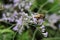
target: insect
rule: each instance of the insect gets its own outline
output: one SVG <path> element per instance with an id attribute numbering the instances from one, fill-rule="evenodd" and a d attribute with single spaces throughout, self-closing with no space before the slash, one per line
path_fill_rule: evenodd
<path id="1" fill-rule="evenodd" d="M 45 17 L 45 15 L 43 14 L 38 14 L 33 17 L 39 19 L 44 19 Z"/>
<path id="2" fill-rule="evenodd" d="M 45 16 L 44 14 L 38 14 L 33 17 L 36 18 L 37 25 L 38 23 L 39 25 L 43 23 Z"/>

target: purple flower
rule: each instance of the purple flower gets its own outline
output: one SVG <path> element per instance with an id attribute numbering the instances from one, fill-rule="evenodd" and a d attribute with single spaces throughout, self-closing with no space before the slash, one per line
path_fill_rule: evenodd
<path id="1" fill-rule="evenodd" d="M 8 21 L 7 20 L 7 18 L 5 13 L 3 13 L 2 17 L 3 15 L 2 20 Z"/>
<path id="2" fill-rule="evenodd" d="M 33 21 L 33 22 L 37 24 L 37 19 L 33 17 L 35 16 L 32 14 L 31 13 Z"/>
<path id="3" fill-rule="evenodd" d="M 18 31 L 18 26 L 16 26 L 12 29 L 15 31 Z"/>
<path id="4" fill-rule="evenodd" d="M 30 7 L 31 6 L 27 5 L 26 4 L 25 9 L 29 9 Z"/>
<path id="5" fill-rule="evenodd" d="M 4 12 L 2 16 L 4 17 L 2 18 L 6 17 L 6 15 Z"/>
<path id="6" fill-rule="evenodd" d="M 56 23 L 57 22 L 59 18 L 56 14 L 53 14 L 49 17 L 48 21 L 51 23 Z"/>
<path id="7" fill-rule="evenodd" d="M 14 3 L 16 3 L 20 2 L 20 0 L 14 0 Z"/>
<path id="8" fill-rule="evenodd" d="M 14 22 L 14 18 L 8 18 L 9 22 Z"/>
<path id="9" fill-rule="evenodd" d="M 10 5 L 4 5 L 4 8 L 8 9 L 12 7 L 11 3 Z"/>
<path id="10" fill-rule="evenodd" d="M 45 21 L 43 19 L 39 19 L 38 22 L 39 25 L 43 25 L 41 24 Z"/>
<path id="11" fill-rule="evenodd" d="M 13 16 L 17 16 L 18 15 L 17 11 L 14 11 Z"/>
<path id="12" fill-rule="evenodd" d="M 18 19 L 20 20 L 16 20 L 17 24 L 18 25 L 22 25 L 22 15 L 21 18 Z"/>

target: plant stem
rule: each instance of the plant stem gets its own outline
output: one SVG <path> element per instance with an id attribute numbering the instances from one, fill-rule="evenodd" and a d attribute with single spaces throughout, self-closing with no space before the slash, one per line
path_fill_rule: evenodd
<path id="1" fill-rule="evenodd" d="M 17 24 L 14 24 L 7 29 L 10 29 L 15 25 Z"/>
<path id="2" fill-rule="evenodd" d="M 36 39 L 35 38 L 35 36 L 38 30 L 38 28 L 36 28 L 35 32 L 34 32 L 32 40 Z"/>
<path id="3" fill-rule="evenodd" d="M 46 2 L 42 4 L 39 8 L 38 12 L 36 13 L 39 13 L 42 9 L 48 2 L 47 0 Z"/>
<path id="4" fill-rule="evenodd" d="M 15 37 L 17 33 L 17 31 L 13 37 L 13 40 L 14 40 Z"/>

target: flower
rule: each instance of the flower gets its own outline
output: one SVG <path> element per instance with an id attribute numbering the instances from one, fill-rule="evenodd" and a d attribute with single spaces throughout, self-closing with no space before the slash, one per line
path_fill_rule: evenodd
<path id="1" fill-rule="evenodd" d="M 47 0 L 49 1 L 47 2 L 54 3 L 54 0 Z"/>
<path id="2" fill-rule="evenodd" d="M 23 12 L 23 10 L 25 9 L 21 8 L 21 12 Z"/>
<path id="3" fill-rule="evenodd" d="M 60 30 L 60 24 L 58 25 L 59 27 Z"/>
<path id="4" fill-rule="evenodd" d="M 20 0 L 15 0 L 12 2 L 16 3 L 20 2 Z"/>
<path id="5" fill-rule="evenodd" d="M 45 36 L 43 37 L 46 37 L 48 36 L 48 32 L 44 33 L 41 33 Z"/>
<path id="6" fill-rule="evenodd" d="M 12 4 L 8 5 L 9 4 L 3 6 L 5 7 L 3 8 L 7 9 L 12 8 Z"/>
<path id="7" fill-rule="evenodd" d="M 49 22 L 52 23 L 56 23 L 57 22 L 59 18 L 56 14 L 52 14 L 48 19 Z"/>
<path id="8" fill-rule="evenodd" d="M 18 6 L 19 3 L 14 3 L 14 7 Z"/>
<path id="9" fill-rule="evenodd" d="M 22 15 L 21 18 L 20 18 L 17 20 L 15 21 L 17 22 L 15 28 L 14 26 L 13 30 L 17 31 L 15 30 L 19 30 L 19 29 L 22 25 Z"/>
<path id="10" fill-rule="evenodd" d="M 39 25 L 42 25 L 44 21 L 43 19 L 39 19 L 38 22 Z"/>
<path id="11" fill-rule="evenodd" d="M 32 4 L 30 1 L 29 3 L 30 7 Z"/>
<path id="12" fill-rule="evenodd" d="M 15 31 L 18 31 L 18 26 L 16 26 L 12 29 Z"/>
<path id="13" fill-rule="evenodd" d="M 24 7 L 25 5 L 25 1 L 22 1 L 21 6 Z"/>
<path id="14" fill-rule="evenodd" d="M 37 20 L 36 17 L 35 19 L 33 15 L 33 22 L 37 24 Z"/>
<path id="15" fill-rule="evenodd" d="M 7 18 L 8 21 L 10 22 L 14 22 L 15 19 L 10 17 L 11 18 Z"/>
<path id="16" fill-rule="evenodd" d="M 13 16 L 17 16 L 18 15 L 17 11 L 14 11 Z"/>
<path id="17" fill-rule="evenodd" d="M 18 6 L 20 1 L 21 0 L 16 0 L 12 1 L 14 2 L 14 7 Z"/>
<path id="18" fill-rule="evenodd" d="M 8 12 L 5 14 L 8 16 L 10 16 L 10 13 Z"/>
<path id="19" fill-rule="evenodd" d="M 44 29 L 45 29 L 45 26 L 43 25 L 39 28 Z"/>
<path id="20" fill-rule="evenodd" d="M 26 5 L 25 8 L 26 9 L 28 10 L 30 7 L 29 5 Z"/>
<path id="21" fill-rule="evenodd" d="M 45 29 L 42 29 L 42 32 L 45 32 Z"/>
<path id="22" fill-rule="evenodd" d="M 5 13 L 3 13 L 2 17 L 3 15 L 2 20 L 8 21 L 7 20 L 7 18 Z"/>
<path id="23" fill-rule="evenodd" d="M 17 24 L 18 25 L 22 25 L 22 15 L 21 18 L 18 19 L 20 20 L 16 20 Z"/>

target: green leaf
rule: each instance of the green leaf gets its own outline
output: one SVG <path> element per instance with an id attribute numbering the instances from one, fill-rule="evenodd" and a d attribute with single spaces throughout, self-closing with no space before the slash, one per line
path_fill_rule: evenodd
<path id="1" fill-rule="evenodd" d="M 23 32 L 22 35 L 18 34 L 17 33 L 16 40 L 31 40 L 29 33 L 29 31 L 25 31 L 27 32 Z"/>
<path id="2" fill-rule="evenodd" d="M 12 30 L 6 29 L 2 29 L 4 30 L 0 30 L 0 40 L 12 40 L 13 38 L 14 32 Z"/>

